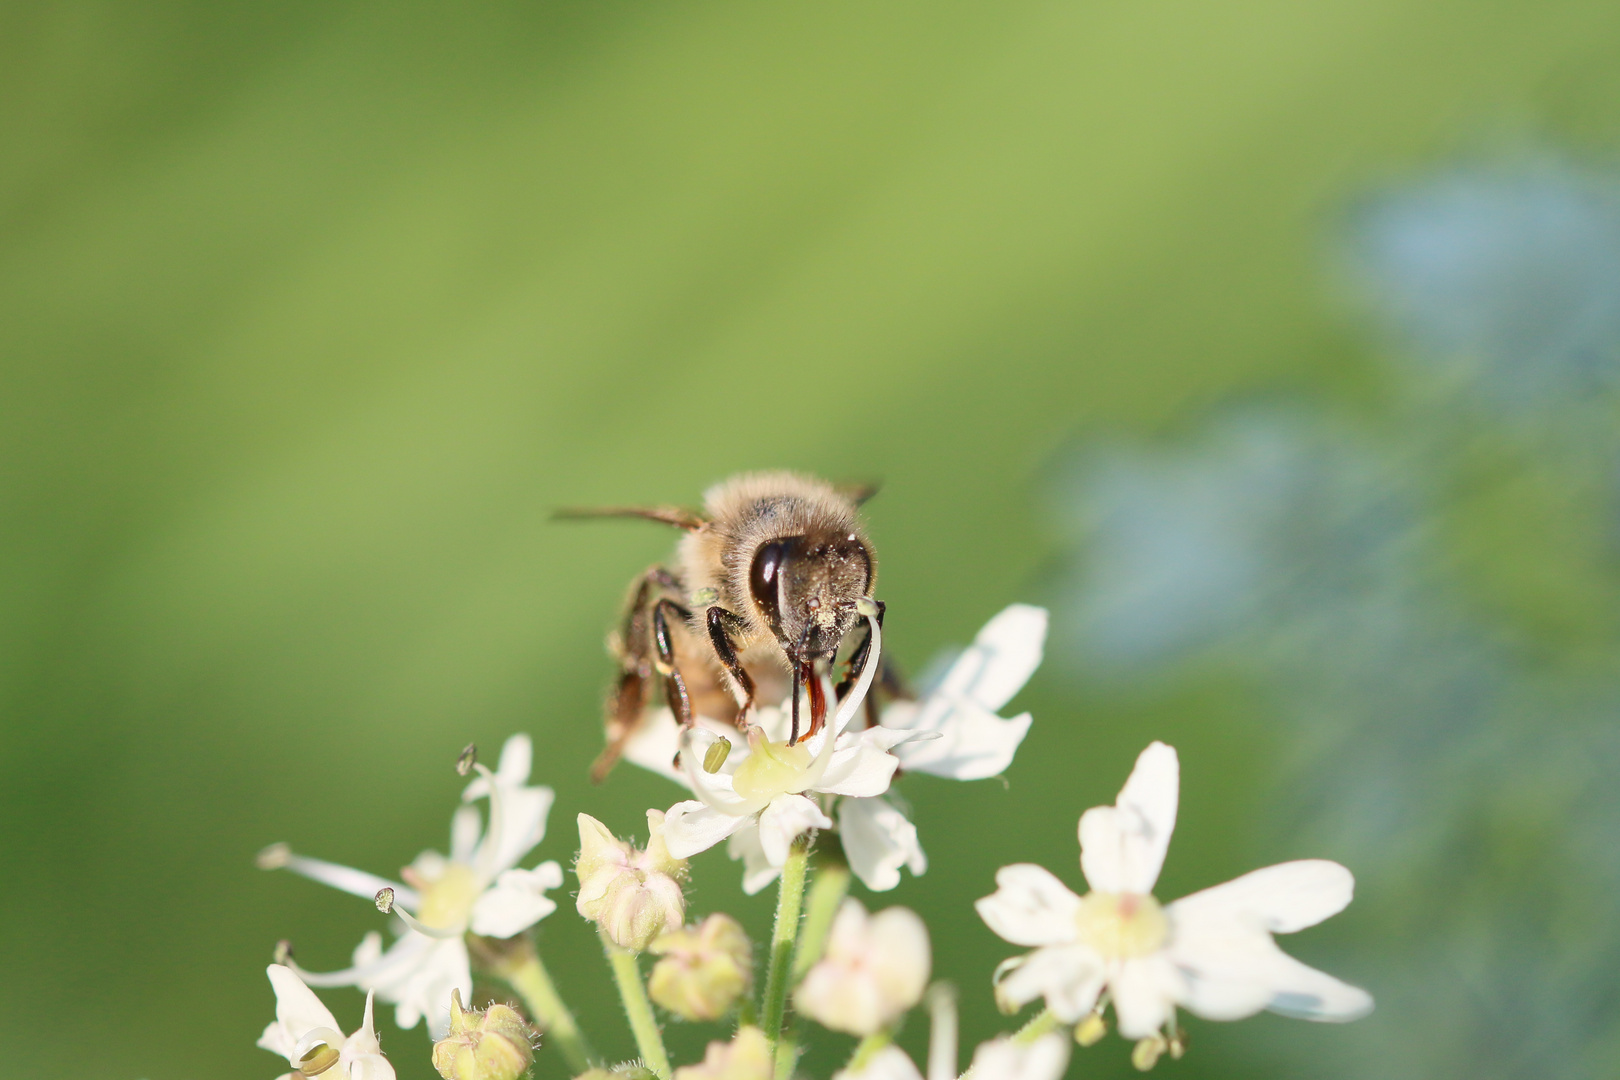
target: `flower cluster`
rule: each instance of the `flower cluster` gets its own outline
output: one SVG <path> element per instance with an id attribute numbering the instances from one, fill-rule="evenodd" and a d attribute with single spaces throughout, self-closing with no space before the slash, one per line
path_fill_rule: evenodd
<path id="1" fill-rule="evenodd" d="M 427 1020 L 433 1065 L 446 1080 L 515 1080 L 553 1048 L 578 1080 L 768 1080 L 793 1075 L 809 1024 L 861 1040 L 836 1080 L 921 1080 L 925 1072 L 891 1041 L 909 1013 L 925 1004 L 930 1017 L 929 1080 L 959 1077 L 956 995 L 932 978 L 931 936 L 919 914 L 900 906 L 872 912 L 847 892 L 854 878 L 878 893 L 927 868 L 914 826 L 890 795 L 896 776 L 911 771 L 967 781 L 995 776 L 1011 763 L 1032 719 L 997 715 L 1040 664 L 1046 612 L 1016 605 L 997 616 L 920 697 L 866 710 L 883 644 L 875 610 L 866 611 L 871 649 L 860 676 L 819 732 L 789 739 L 789 705 L 763 705 L 743 731 L 705 719 L 681 731 L 665 709 L 648 713 L 626 756 L 682 784 L 695 797 L 646 812 L 646 844 L 619 837 L 592 815 L 579 813 L 575 908 L 599 934 L 640 1058 L 616 1064 L 597 1055 L 547 970 L 532 929 L 558 906 L 546 893 L 564 885 L 558 861 L 521 867 L 543 838 L 553 792 L 529 783 L 533 745 L 521 734 L 508 740 L 493 771 L 469 747 L 457 768 L 473 777 L 453 815 L 449 853 L 424 852 L 395 881 L 270 846 L 259 860 L 370 899 L 397 920 L 392 945 L 368 933 L 343 971 L 306 972 L 283 946 L 269 972 L 278 1007 L 259 1044 L 288 1060 L 288 1079 L 392 1080 L 372 1022 L 373 1000 L 391 1002 L 402 1029 Z M 978 910 L 992 931 L 1032 951 L 1002 963 L 992 984 L 994 1000 L 1008 1013 L 1044 998 L 1045 1008 L 1020 1028 L 975 1047 L 966 1075 L 981 1080 L 1058 1080 L 1075 1044 L 1094 1045 L 1106 1029 L 1109 1004 L 1140 1068 L 1185 1049 L 1176 1010 L 1223 1021 L 1265 1009 L 1310 1019 L 1349 1020 L 1372 1006 L 1367 994 L 1296 962 L 1277 949 L 1271 934 L 1301 929 L 1341 909 L 1350 900 L 1351 876 L 1338 864 L 1310 861 L 1270 867 L 1164 907 L 1151 895 L 1175 825 L 1179 777 L 1175 751 L 1156 742 L 1143 753 L 1114 806 L 1089 809 L 1080 818 L 1081 865 L 1091 891 L 1077 896 L 1048 871 L 1028 863 L 1003 867 Z M 687 922 L 690 859 L 723 841 L 744 867 L 745 892 L 780 881 L 777 920 L 768 949 L 756 950 L 739 921 L 721 911 Z M 737 1019 L 731 1036 L 710 1042 L 701 1061 L 675 1066 L 662 1043 L 660 1011 L 695 1024 Z M 364 1021 L 348 1037 L 310 988 L 342 986 L 366 991 Z M 513 993 L 510 1002 L 474 997 L 473 969 Z"/>

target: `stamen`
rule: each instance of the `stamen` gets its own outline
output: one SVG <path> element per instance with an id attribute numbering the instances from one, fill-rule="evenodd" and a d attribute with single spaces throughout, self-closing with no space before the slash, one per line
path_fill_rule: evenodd
<path id="1" fill-rule="evenodd" d="M 286 966 L 291 964 L 293 956 L 292 943 L 287 939 L 281 939 L 276 944 L 273 954 L 273 962 L 279 965 Z"/>
<path id="2" fill-rule="evenodd" d="M 455 766 L 457 774 L 464 777 L 471 772 L 476 763 L 477 757 L 477 748 L 475 743 L 469 743 L 459 756 Z"/>
<path id="3" fill-rule="evenodd" d="M 928 1057 L 928 1080 L 953 1080 L 957 1075 L 958 1049 L 958 1023 L 955 988 L 947 983 L 935 983 L 930 989 L 928 997 L 931 1024 Z"/>
<path id="4" fill-rule="evenodd" d="M 430 927 L 422 923 L 402 907 L 396 905 L 393 889 L 385 888 L 377 893 L 374 899 L 378 909 L 385 914 L 393 914 L 400 918 L 411 930 L 428 937 L 443 939 L 458 938 L 466 931 L 462 927 L 442 928 Z"/>
<path id="5" fill-rule="evenodd" d="M 390 972 L 399 967 L 412 968 L 418 963 L 421 950 L 434 946 L 428 938 L 407 936 L 369 963 L 329 972 L 317 972 L 304 969 L 289 957 L 286 966 L 295 973 L 310 987 L 327 988 L 346 986 L 364 986 L 385 983 Z"/>
<path id="6" fill-rule="evenodd" d="M 275 843 L 263 849 L 256 858 L 256 865 L 263 870 L 285 869 L 304 877 L 330 886 L 349 894 L 372 899 L 381 888 L 393 889 L 401 902 L 416 907 L 420 902 L 417 892 L 407 886 L 364 871 L 317 859 L 296 855 L 286 843 Z"/>
<path id="7" fill-rule="evenodd" d="M 486 765 L 473 761 L 470 767 L 478 772 L 488 786 L 489 814 L 486 832 L 477 854 L 476 870 L 483 879 L 489 880 L 494 877 L 495 866 L 504 824 L 504 815 L 499 786 L 493 773 Z"/>
<path id="8" fill-rule="evenodd" d="M 836 742 L 862 705 L 873 683 L 881 655 L 881 631 L 877 618 L 875 605 L 863 598 L 856 606 L 867 619 L 871 635 L 871 645 L 866 664 L 857 683 L 848 696 L 841 702 L 837 711 L 823 733 L 824 742 L 806 773 L 804 783 L 796 790 L 801 792 L 810 788 L 820 781 L 830 763 Z"/>

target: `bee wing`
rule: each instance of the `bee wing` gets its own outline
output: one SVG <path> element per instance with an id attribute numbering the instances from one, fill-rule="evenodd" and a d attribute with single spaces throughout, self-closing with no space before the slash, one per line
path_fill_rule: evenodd
<path id="1" fill-rule="evenodd" d="M 881 483 L 876 481 L 839 484 L 835 485 L 835 490 L 855 505 L 860 506 L 877 494 L 881 488 Z"/>
<path id="2" fill-rule="evenodd" d="M 699 512 L 676 506 L 650 507 L 559 508 L 552 513 L 553 520 L 577 520 L 601 518 L 640 518 L 674 526 L 687 531 L 695 531 L 708 523 L 709 519 Z"/>

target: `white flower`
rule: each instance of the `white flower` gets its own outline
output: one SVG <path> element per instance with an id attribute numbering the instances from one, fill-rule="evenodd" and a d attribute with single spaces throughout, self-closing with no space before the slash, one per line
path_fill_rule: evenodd
<path id="1" fill-rule="evenodd" d="M 1046 609 L 1017 603 L 1003 610 L 983 627 L 972 644 L 952 661 L 935 687 L 917 701 L 896 701 L 883 710 L 881 726 L 912 735 L 892 748 L 903 769 L 959 780 L 978 780 L 998 775 L 1008 767 L 1033 722 L 1029 713 L 1006 719 L 996 713 L 1021 689 L 1042 661 L 1048 618 Z M 927 870 L 927 859 L 919 843 L 915 826 L 885 798 L 846 798 L 839 804 L 839 830 L 852 870 L 873 891 L 887 891 L 899 885 L 902 866 L 918 876 Z"/>
<path id="2" fill-rule="evenodd" d="M 889 1045 L 875 1052 L 861 1064 L 859 1068 L 849 1067 L 834 1073 L 832 1080 L 923 1080 L 922 1074 L 908 1056 L 896 1046 Z"/>
<path id="3" fill-rule="evenodd" d="M 373 997 L 368 993 L 362 1025 L 354 1034 L 344 1037 L 333 1015 L 289 967 L 273 964 L 266 969 L 277 998 L 276 1020 L 267 1026 L 256 1045 L 286 1058 L 294 1071 L 283 1075 L 282 1080 L 323 1075 L 339 1080 L 394 1080 L 395 1071 L 383 1056 L 373 1026 Z"/>
<path id="4" fill-rule="evenodd" d="M 1060 1080 L 1067 1066 L 1070 1052 L 1069 1039 L 1062 1033 L 1053 1032 L 1041 1036 L 1030 1042 L 1021 1042 L 1016 1037 L 1002 1036 L 982 1044 L 976 1049 L 968 1075 L 973 1080 Z"/>
<path id="5" fill-rule="evenodd" d="M 683 780 L 699 798 L 678 803 L 665 814 L 664 839 L 671 856 L 685 859 L 734 836 L 732 855 L 750 860 L 744 887 L 762 888 L 785 862 L 794 839 L 809 830 L 831 828 L 833 823 L 814 796 L 874 796 L 886 791 L 899 762 L 889 750 L 911 734 L 878 727 L 854 734 L 844 731 L 868 693 L 881 657 L 881 630 L 871 618 L 871 649 L 859 681 L 819 733 L 794 745 L 786 739 L 788 720 L 781 709 L 760 709 L 743 746 L 732 746 L 721 764 L 710 773 L 710 750 L 722 737 L 706 726 L 697 726 L 681 734 L 679 759 Z"/>
<path id="6" fill-rule="evenodd" d="M 996 714 L 1017 693 L 1041 664 L 1048 621 L 1045 608 L 1015 603 L 996 615 L 979 632 L 972 645 L 960 653 L 934 688 L 917 701 L 892 702 L 881 715 L 882 726 L 923 735 L 895 747 L 905 771 L 927 773 L 955 780 L 977 780 L 999 775 L 1009 766 L 1033 720 L 1028 712 L 1006 719 Z"/>
<path id="7" fill-rule="evenodd" d="M 909 909 L 894 906 L 871 917 L 857 900 L 845 898 L 832 924 L 823 958 L 813 965 L 795 992 L 794 1003 L 797 1011 L 833 1030 L 861 1036 L 872 1035 L 894 1024 L 901 1016 L 920 1001 L 929 977 L 931 965 L 929 935 L 921 919 Z"/>
<path id="8" fill-rule="evenodd" d="M 284 845 L 274 845 L 259 855 L 260 867 L 287 869 L 382 904 L 387 889 L 388 907 L 406 924 L 403 934 L 385 952 L 380 933 L 369 933 L 355 950 L 351 968 L 327 973 L 298 972 L 310 986 L 355 985 L 396 1004 L 396 1022 L 408 1030 L 425 1015 L 436 1040 L 448 1031 L 450 991 L 459 988 L 464 998 L 471 998 L 472 983 L 465 934 L 509 938 L 522 932 L 557 908 L 544 892 L 561 886 L 564 878 L 559 864 L 549 860 L 530 870 L 514 868 L 544 836 L 545 820 L 554 797 L 550 788 L 527 786 L 533 748 L 527 735 L 515 735 L 505 743 L 497 772 L 475 764 L 481 775 L 463 793 L 464 802 L 487 797 L 490 815 L 486 829 L 475 806 L 463 805 L 453 814 L 449 856 L 426 850 L 402 873 L 404 883 L 390 881 L 362 871 L 292 854 Z"/>
<path id="9" fill-rule="evenodd" d="M 1175 825 L 1180 767 L 1173 748 L 1156 742 L 1143 752 L 1114 806 L 1089 809 L 1080 820 L 1081 866 L 1092 892 L 1078 897 L 1045 869 L 1028 863 L 1004 867 L 997 874 L 998 891 L 975 905 L 990 928 L 1006 940 L 1036 950 L 1001 965 L 997 997 L 1012 1008 L 1042 996 L 1056 1017 L 1071 1024 L 1094 1009 L 1105 986 L 1110 991 L 1122 1037 L 1153 1038 L 1170 1022 L 1177 1004 L 1209 1020 L 1239 1019 L 1265 1009 L 1294 1017 L 1338 1021 L 1354 1019 L 1372 1009 L 1371 996 L 1284 955 L 1270 936 L 1309 927 L 1342 909 L 1352 897 L 1353 879 L 1344 867 L 1321 859 L 1291 862 L 1260 870 L 1162 907 L 1151 895 Z"/>

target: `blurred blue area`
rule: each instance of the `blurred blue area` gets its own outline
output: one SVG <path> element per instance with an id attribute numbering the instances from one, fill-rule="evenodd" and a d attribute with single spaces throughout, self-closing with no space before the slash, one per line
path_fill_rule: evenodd
<path id="1" fill-rule="evenodd" d="M 1080 671 L 1117 693 L 1153 697 L 1176 683 L 1234 674 L 1255 688 L 1288 765 L 1273 798 L 1273 829 L 1341 856 L 1359 874 L 1358 902 L 1377 927 L 1339 945 L 1340 963 L 1357 963 L 1379 995 L 1379 1017 L 1350 1056 L 1328 1062 L 1305 1050 L 1292 1066 L 1313 1076 L 1581 1078 L 1606 1074 L 1620 1055 L 1620 911 L 1612 901 L 1620 863 L 1620 640 L 1611 617 L 1571 618 L 1559 601 L 1573 591 L 1608 597 L 1620 559 L 1612 369 L 1620 355 L 1620 212 L 1611 178 L 1544 156 L 1422 177 L 1363 203 L 1344 242 L 1391 355 L 1387 405 L 1360 416 L 1301 398 L 1220 407 L 1177 439 L 1094 439 L 1063 457 L 1050 490 L 1054 513 L 1078 556 L 1056 584 L 1061 632 Z M 1492 513 L 1535 518 L 1528 546 L 1515 546 L 1512 528 L 1490 534 L 1503 550 L 1479 552 L 1478 525 Z M 1511 580 L 1539 562 L 1549 564 L 1539 589 Z"/>

